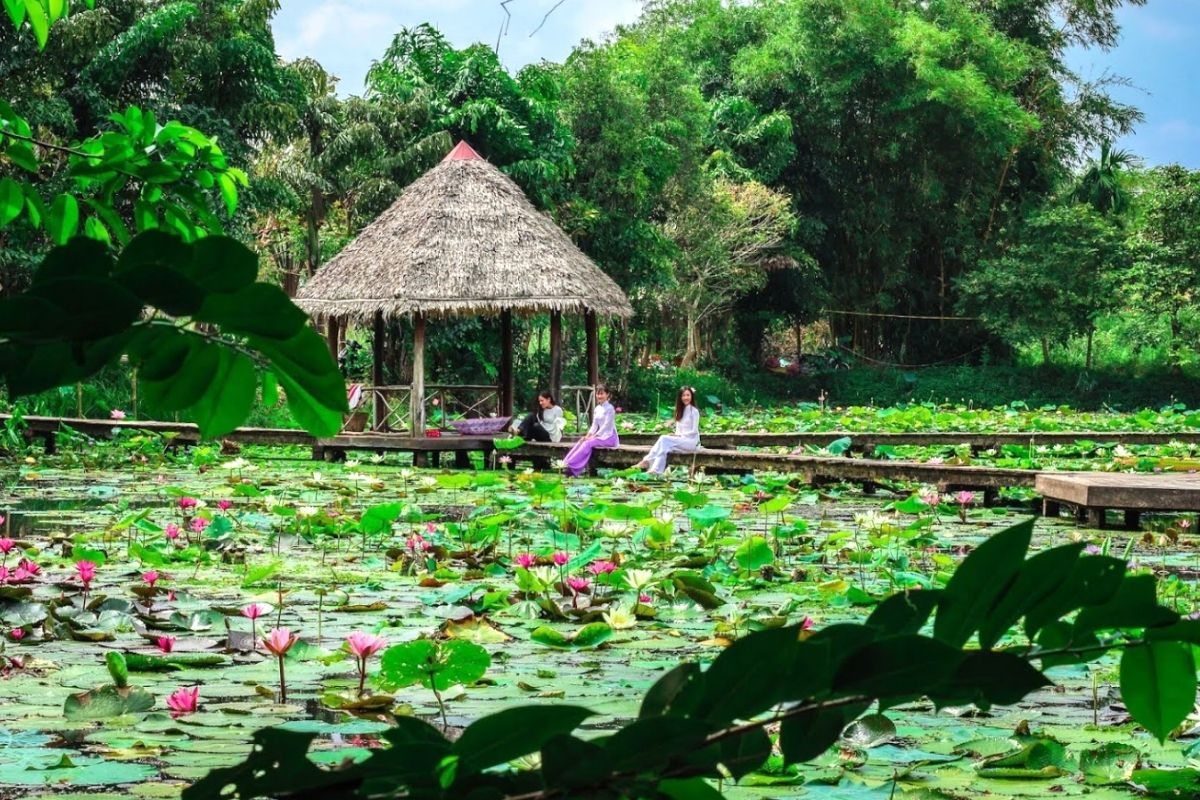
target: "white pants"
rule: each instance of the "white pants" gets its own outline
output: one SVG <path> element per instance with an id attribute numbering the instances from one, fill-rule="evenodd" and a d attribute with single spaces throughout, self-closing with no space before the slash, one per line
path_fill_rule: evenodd
<path id="1" fill-rule="evenodd" d="M 699 444 L 699 438 L 671 435 L 665 435 L 660 437 L 644 459 L 648 463 L 647 472 L 654 474 L 661 474 L 666 468 L 669 454 L 673 452 L 689 453 L 697 451 Z"/>

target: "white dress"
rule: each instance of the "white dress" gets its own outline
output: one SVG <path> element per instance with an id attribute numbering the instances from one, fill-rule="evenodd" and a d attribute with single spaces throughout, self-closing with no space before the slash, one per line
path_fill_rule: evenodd
<path id="1" fill-rule="evenodd" d="M 669 454 L 673 452 L 691 453 L 700 447 L 699 432 L 700 412 L 694 405 L 689 405 L 684 409 L 681 419 L 676 422 L 674 434 L 661 436 L 645 458 L 648 465 L 647 472 L 660 475 L 666 468 Z"/>

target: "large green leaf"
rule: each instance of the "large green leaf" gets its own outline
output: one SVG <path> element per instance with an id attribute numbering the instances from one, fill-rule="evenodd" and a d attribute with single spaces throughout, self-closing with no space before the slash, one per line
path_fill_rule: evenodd
<path id="1" fill-rule="evenodd" d="M 1195 706 L 1197 687 L 1196 670 L 1191 645 L 1166 641 L 1154 641 L 1127 647 L 1121 659 L 1120 670 L 1121 697 L 1132 717 L 1162 742 L 1191 712 Z"/>
<path id="2" fill-rule="evenodd" d="M 463 777 L 538 751 L 547 742 L 557 736 L 569 733 L 593 713 L 583 707 L 543 705 L 506 709 L 478 720 L 466 728 L 453 746 L 453 752 L 459 756 L 458 776 Z"/>
<path id="3" fill-rule="evenodd" d="M 146 690 L 136 687 L 119 688 L 111 684 L 69 696 L 64 705 L 64 713 L 68 720 L 87 720 L 106 719 L 149 710 L 154 707 L 154 698 Z"/>
<path id="4" fill-rule="evenodd" d="M 18 184 L 12 179 L 7 177 L 0 180 L 0 227 L 7 225 L 18 217 L 23 209 L 25 204 L 24 194 Z"/>
<path id="5" fill-rule="evenodd" d="M 218 362 L 207 389 L 190 409 L 190 414 L 199 427 L 201 435 L 207 437 L 216 437 L 236 429 L 249 414 L 255 400 L 257 383 L 254 365 L 245 355 L 221 346 L 218 350 Z"/>
<path id="6" fill-rule="evenodd" d="M 1033 522 L 1031 518 L 990 537 L 971 553 L 959 566 L 946 586 L 939 601 L 933 632 L 936 638 L 956 648 L 965 644 L 984 622 L 996 599 L 1002 595 L 1021 567 L 1032 536 Z"/>
<path id="7" fill-rule="evenodd" d="M 834 677 L 833 687 L 838 693 L 880 698 L 882 708 L 892 700 L 900 700 L 922 695 L 936 688 L 954 674 L 962 658 L 961 650 L 936 639 L 908 634 L 886 638 L 866 644 L 845 658 Z"/>
<path id="8" fill-rule="evenodd" d="M 979 634 L 980 646 L 985 649 L 991 649 L 1013 624 L 1057 589 L 1063 575 L 1070 575 L 1084 547 L 1084 543 L 1075 543 L 1050 549 L 1032 556 L 1022 566 L 1016 579 L 1005 594 L 997 600 L 980 627 Z"/>
<path id="9" fill-rule="evenodd" d="M 385 650 L 380 661 L 380 670 L 377 681 L 381 687 L 390 690 L 418 683 L 442 691 L 457 683 L 468 684 L 473 683 L 483 677 L 490 663 L 490 657 L 485 649 L 476 644 L 458 639 L 440 643 L 424 639 L 396 645 Z"/>

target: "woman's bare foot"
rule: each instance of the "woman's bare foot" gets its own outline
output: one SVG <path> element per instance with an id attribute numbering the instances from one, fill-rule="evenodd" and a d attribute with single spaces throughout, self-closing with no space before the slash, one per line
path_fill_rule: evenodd
<path id="1" fill-rule="evenodd" d="M 638 462 L 630 467 L 632 469 L 646 470 L 648 466 L 648 462 L 645 460 L 643 460 Z"/>

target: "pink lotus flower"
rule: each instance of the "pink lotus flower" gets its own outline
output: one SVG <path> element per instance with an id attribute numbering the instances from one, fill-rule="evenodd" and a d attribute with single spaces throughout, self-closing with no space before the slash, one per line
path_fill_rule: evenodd
<path id="1" fill-rule="evenodd" d="M 814 622 L 811 617 L 805 616 L 800 625 L 800 629 L 803 631 L 807 631 L 812 629 Z"/>
<path id="2" fill-rule="evenodd" d="M 75 564 L 79 580 L 87 589 L 96 576 L 97 565 L 93 562 L 85 560 L 81 560 Z"/>
<path id="3" fill-rule="evenodd" d="M 299 638 L 286 628 L 278 628 L 271 631 L 267 636 L 263 637 L 262 642 L 267 649 L 277 657 L 280 679 L 280 702 L 286 704 L 285 655 L 294 645 Z"/>
<path id="4" fill-rule="evenodd" d="M 161 636 L 156 639 L 156 644 L 162 653 L 171 653 L 177 638 L 170 636 Z"/>
<path id="5" fill-rule="evenodd" d="M 563 566 L 569 561 L 569 557 L 567 553 L 563 551 L 557 551 L 553 554 L 552 558 L 554 565 Z"/>
<path id="6" fill-rule="evenodd" d="M 1191 527 L 1191 521 L 1187 519 L 1181 519 L 1178 524 L 1181 529 L 1186 530 Z"/>
<path id="7" fill-rule="evenodd" d="M 436 532 L 436 527 L 433 522 L 428 522 L 425 529 L 427 534 L 431 535 Z"/>
<path id="8" fill-rule="evenodd" d="M 154 588 L 155 584 L 161 577 L 159 572 L 155 570 L 148 570 L 142 574 L 142 579 L 150 588 Z"/>
<path id="9" fill-rule="evenodd" d="M 931 507 L 935 508 L 941 504 L 941 498 L 938 492 L 933 491 L 920 494 L 921 500 Z"/>
<path id="10" fill-rule="evenodd" d="M 281 657 L 287 653 L 298 640 L 298 636 L 294 634 L 287 628 L 276 628 L 262 638 L 262 642 L 267 650 L 278 657 Z"/>
<path id="11" fill-rule="evenodd" d="M 241 608 L 241 614 L 245 617 L 255 620 L 269 612 L 270 608 L 264 604 L 257 603 L 253 603 Z"/>
<path id="12" fill-rule="evenodd" d="M 165 535 L 168 540 L 173 541 L 179 538 L 181 534 L 181 529 L 174 523 L 168 523 L 165 528 Z"/>
<path id="13" fill-rule="evenodd" d="M 35 562 L 27 558 L 23 558 L 18 564 L 18 570 L 24 570 L 29 577 L 36 577 L 40 572 L 40 566 Z"/>
<path id="14" fill-rule="evenodd" d="M 217 502 L 217 507 L 222 511 L 226 511 L 233 505 L 231 500 L 226 499 L 222 499 Z"/>
<path id="15" fill-rule="evenodd" d="M 515 557 L 514 561 L 517 566 L 527 569 L 535 565 L 536 559 L 532 554 L 526 553 L 521 553 Z"/>
<path id="16" fill-rule="evenodd" d="M 7 555 L 15 547 L 15 540 L 5 537 L 0 539 L 0 553 Z M 0 521 L 4 518 L 0 517 Z"/>
<path id="17" fill-rule="evenodd" d="M 181 688 L 176 690 L 166 698 L 166 703 L 173 717 L 176 717 L 196 712 L 198 708 L 199 686 L 189 688 Z"/>
<path id="18" fill-rule="evenodd" d="M 571 589 L 577 593 L 586 591 L 591 587 L 591 582 L 588 578 L 572 577 L 567 579 L 567 584 Z"/>
<path id="19" fill-rule="evenodd" d="M 192 519 L 189 526 L 192 531 L 196 533 L 201 533 L 211 524 L 211 520 L 204 517 L 199 517 L 199 516 Z"/>
<path id="20" fill-rule="evenodd" d="M 29 572 L 20 565 L 18 565 L 16 569 L 8 576 L 9 581 L 13 583 L 20 583 L 28 581 L 31 577 Z"/>
<path id="21" fill-rule="evenodd" d="M 638 599 L 638 604 L 646 605 L 652 602 L 652 597 L 645 593 L 640 593 Z"/>
<path id="22" fill-rule="evenodd" d="M 347 637 L 346 641 L 349 652 L 358 658 L 369 658 L 387 645 L 386 641 L 382 636 L 360 632 L 353 632 Z"/>
<path id="23" fill-rule="evenodd" d="M 420 551 L 422 552 L 430 549 L 432 545 L 418 533 L 406 539 L 406 546 L 409 551 L 414 554 Z"/>
<path id="24" fill-rule="evenodd" d="M 605 560 L 598 560 L 591 563 L 586 569 L 595 576 L 610 574 L 618 568 L 613 562 Z"/>
<path id="25" fill-rule="evenodd" d="M 125 419 L 127 415 L 126 412 L 120 409 L 112 409 L 110 412 L 110 418 L 114 420 L 121 420 Z"/>
<path id="26" fill-rule="evenodd" d="M 9 633 L 10 637 L 14 640 L 19 640 L 23 639 L 26 634 L 23 628 L 17 627 L 12 629 Z"/>
<path id="27" fill-rule="evenodd" d="M 973 503 L 975 498 L 973 492 L 967 491 L 960 491 L 955 495 L 955 499 L 958 504 L 965 506 Z"/>
<path id="28" fill-rule="evenodd" d="M 182 510 L 186 510 L 196 508 L 198 505 L 198 499 L 189 496 L 185 496 L 178 499 L 177 503 L 179 508 Z"/>

